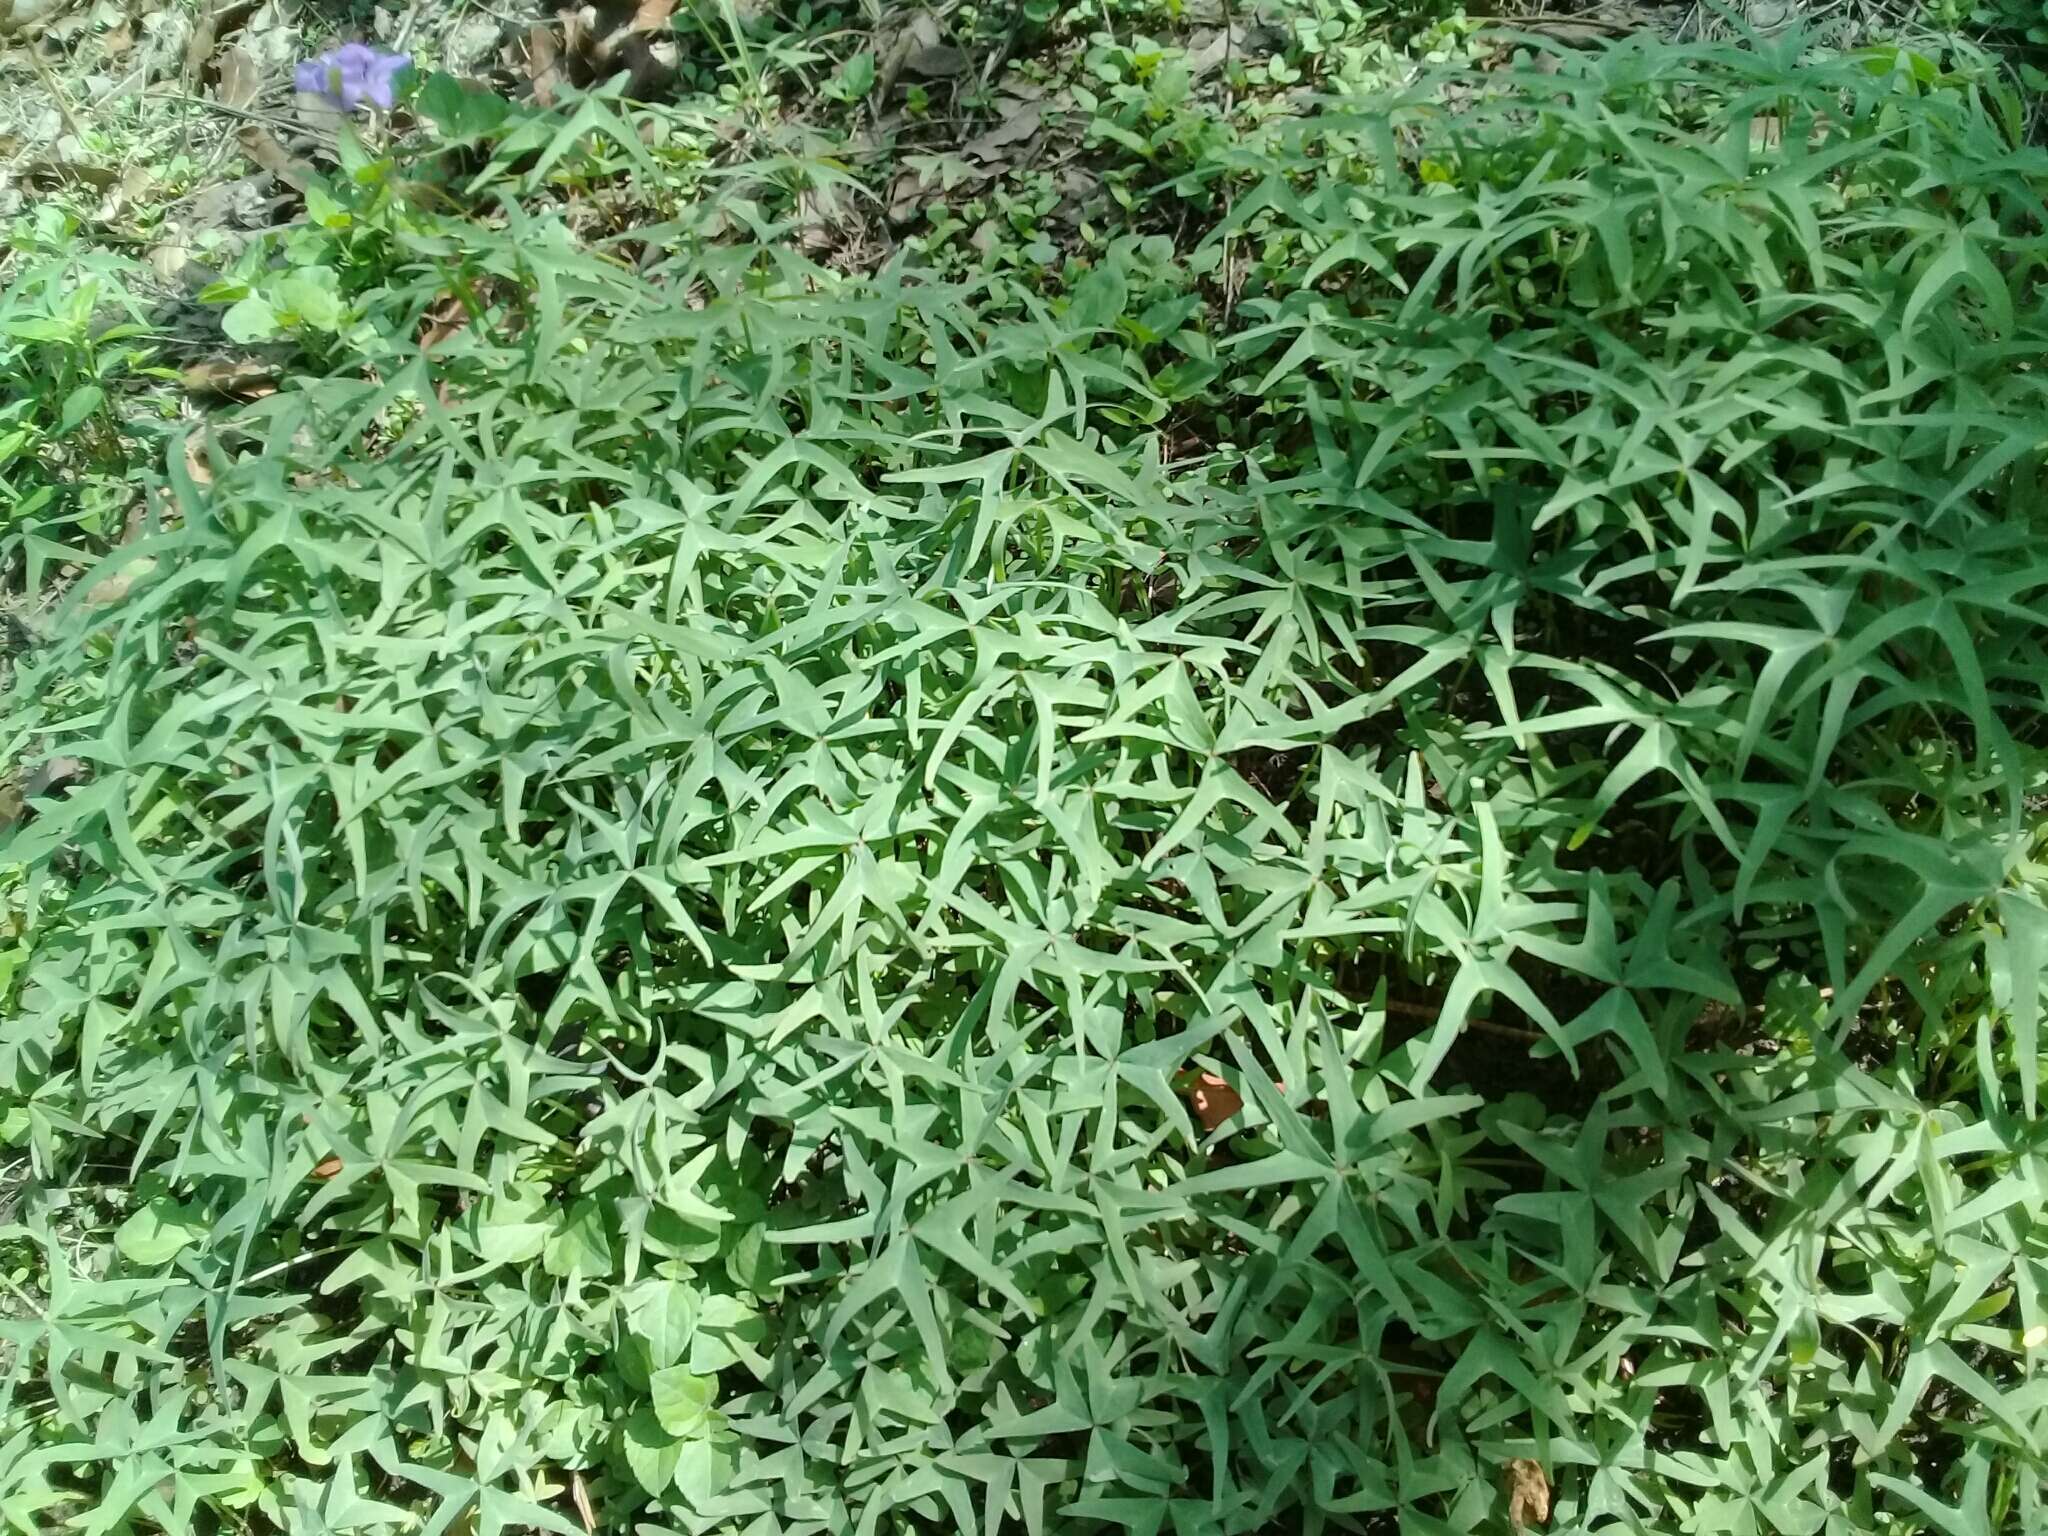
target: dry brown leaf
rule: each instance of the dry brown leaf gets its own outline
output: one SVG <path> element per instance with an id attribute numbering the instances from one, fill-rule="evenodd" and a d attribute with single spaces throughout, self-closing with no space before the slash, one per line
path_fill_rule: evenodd
<path id="1" fill-rule="evenodd" d="M 0 0 L 0 36 L 11 34 L 27 35 L 46 23 L 68 4 L 70 0 Z"/>
<path id="2" fill-rule="evenodd" d="M 181 371 L 181 383 L 188 394 L 247 399 L 260 398 L 275 392 L 277 372 L 270 365 L 251 359 L 215 359 L 192 364 Z"/>
<path id="3" fill-rule="evenodd" d="M 672 77 L 678 56 L 671 21 L 677 0 L 603 0 L 558 11 L 561 28 L 559 59 L 564 76 L 574 83 L 588 85 L 609 79 L 623 70 L 629 74 L 628 94 L 643 98 Z"/>
<path id="4" fill-rule="evenodd" d="M 216 62 L 217 79 L 215 97 L 223 105 L 236 110 L 246 109 L 254 103 L 261 90 L 260 68 L 254 58 L 242 48 L 231 46 L 221 52 Z"/>
<path id="5" fill-rule="evenodd" d="M 913 50 L 938 44 L 942 35 L 937 20 L 928 11 L 919 11 L 906 18 L 885 19 L 872 33 L 872 44 L 877 63 L 877 73 L 872 98 L 877 104 L 886 102 L 891 96 L 905 61 Z"/>
<path id="6" fill-rule="evenodd" d="M 178 239 L 171 239 L 151 247 L 145 258 L 160 281 L 169 286 L 179 287 L 190 293 L 195 293 L 218 280 L 218 274 L 196 260 L 197 252 L 193 247 Z"/>
<path id="7" fill-rule="evenodd" d="M 925 187 L 925 179 L 919 171 L 907 167 L 898 170 L 891 185 L 885 217 L 894 225 L 903 226 L 913 223 L 919 218 L 930 199 Z"/>
<path id="8" fill-rule="evenodd" d="M 638 0 L 629 24 L 631 30 L 648 35 L 668 28 L 676 5 L 676 0 Z"/>
<path id="9" fill-rule="evenodd" d="M 133 48 L 134 32 L 130 23 L 125 20 L 101 37 L 100 43 L 102 55 L 110 59 L 116 59 L 124 56 Z"/>
<path id="10" fill-rule="evenodd" d="M 197 486 L 210 486 L 214 481 L 207 450 L 207 434 L 202 429 L 187 435 L 183 443 L 183 458 L 188 475 Z"/>
<path id="11" fill-rule="evenodd" d="M 183 77 L 188 86 L 196 84 L 213 50 L 218 30 L 217 11 L 221 8 L 210 0 L 201 9 L 188 39 L 183 62 Z"/>
<path id="12" fill-rule="evenodd" d="M 1031 140 L 1041 129 L 1043 118 L 1042 110 L 1036 102 L 1021 101 L 1012 103 L 999 123 L 962 145 L 962 154 L 987 162 L 1003 158 L 1001 151 L 1011 145 Z"/>
<path id="13" fill-rule="evenodd" d="M 85 776 L 86 766 L 82 759 L 69 756 L 56 756 L 45 760 L 27 778 L 20 789 L 23 800 L 32 800 L 50 795 L 59 788 Z"/>
<path id="14" fill-rule="evenodd" d="M 571 1472 L 571 1497 L 586 1533 L 594 1533 L 598 1527 L 588 1488 L 580 1472 Z"/>
<path id="15" fill-rule="evenodd" d="M 430 309 L 424 318 L 419 342 L 420 350 L 425 353 L 465 328 L 469 321 L 469 312 L 458 297 L 444 294 Z"/>
<path id="16" fill-rule="evenodd" d="M 259 0 L 208 0 L 200 14 L 187 43 L 183 63 L 183 77 L 189 88 L 197 86 L 221 39 L 231 35 L 244 24 L 258 7 Z"/>
<path id="17" fill-rule="evenodd" d="M 902 72 L 925 79 L 949 78 L 966 72 L 971 62 L 967 54 L 959 48 L 942 43 L 912 49 L 903 59 Z"/>
<path id="18" fill-rule="evenodd" d="M 1546 1475 L 1539 1462 L 1526 1458 L 1516 1458 L 1509 1461 L 1504 1468 L 1508 1499 L 1508 1517 L 1512 1529 L 1519 1533 L 1530 1525 L 1546 1525 L 1549 1519 L 1551 1504 L 1551 1489 Z"/>
<path id="19" fill-rule="evenodd" d="M 311 1177 L 324 1180 L 333 1178 L 341 1172 L 344 1165 L 342 1159 L 336 1155 L 330 1155 L 317 1164 L 311 1172 Z"/>
<path id="20" fill-rule="evenodd" d="M 79 182 L 103 192 L 117 184 L 120 175 L 112 169 L 59 157 L 38 157 L 22 163 L 16 173 L 24 183 L 30 184 Z"/>
<path id="21" fill-rule="evenodd" d="M 1197 1120 L 1205 1131 L 1214 1131 L 1243 1109 L 1242 1096 L 1222 1078 L 1213 1074 L 1203 1073 L 1186 1095 Z"/>
<path id="22" fill-rule="evenodd" d="M 538 24 L 528 28 L 522 43 L 524 55 L 523 66 L 532 89 L 534 102 L 543 107 L 552 106 L 563 77 L 560 48 L 554 27 Z"/>
<path id="23" fill-rule="evenodd" d="M 137 582 L 146 577 L 154 568 L 156 562 L 149 558 L 136 559 L 119 571 L 97 582 L 86 591 L 84 600 L 88 605 L 96 607 L 110 606 L 125 599 Z"/>
<path id="24" fill-rule="evenodd" d="M 584 58 L 592 48 L 599 24 L 596 5 L 567 6 L 557 14 L 561 26 L 560 53 L 565 62 Z"/>
<path id="25" fill-rule="evenodd" d="M 304 166 L 294 161 L 273 135 L 259 125 L 249 123 L 239 131 L 238 140 L 244 152 L 261 168 L 296 189 L 303 189 L 306 179 Z"/>

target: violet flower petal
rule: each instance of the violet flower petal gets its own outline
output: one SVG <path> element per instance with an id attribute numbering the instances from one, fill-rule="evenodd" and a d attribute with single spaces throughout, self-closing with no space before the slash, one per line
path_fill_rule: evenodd
<path id="1" fill-rule="evenodd" d="M 406 54 L 389 54 L 381 57 L 368 68 L 365 79 L 364 91 L 369 100 L 382 110 L 389 110 L 394 106 L 397 77 L 411 65 L 411 56 Z"/>
<path id="2" fill-rule="evenodd" d="M 387 51 L 368 44 L 352 42 L 298 64 L 294 78 L 298 89 L 319 96 L 341 111 L 354 112 L 366 102 L 384 111 L 395 105 L 397 75 L 411 64 L 411 55 Z"/>

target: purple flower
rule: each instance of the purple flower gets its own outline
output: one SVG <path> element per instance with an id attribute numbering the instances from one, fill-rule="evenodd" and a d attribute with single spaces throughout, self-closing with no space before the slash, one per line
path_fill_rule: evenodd
<path id="1" fill-rule="evenodd" d="M 366 43 L 347 43 L 334 50 L 298 64 L 294 79 L 298 90 L 319 96 L 342 111 L 354 112 L 366 102 L 384 111 L 393 108 L 396 77 L 412 63 L 410 54 L 388 52 Z"/>

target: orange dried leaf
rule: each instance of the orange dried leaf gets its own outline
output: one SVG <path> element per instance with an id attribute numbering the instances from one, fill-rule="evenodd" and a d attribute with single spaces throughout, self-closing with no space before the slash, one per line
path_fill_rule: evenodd
<path id="1" fill-rule="evenodd" d="M 667 29 L 676 6 L 676 0 L 638 0 L 629 24 L 632 30 L 647 34 Z"/>
<path id="2" fill-rule="evenodd" d="M 1205 1131 L 1213 1131 L 1243 1109 L 1242 1096 L 1222 1078 L 1213 1074 L 1204 1073 L 1186 1093 L 1190 1106 Z"/>
<path id="3" fill-rule="evenodd" d="M 1516 1458 L 1509 1461 L 1504 1468 L 1508 1495 L 1508 1515 L 1511 1528 L 1519 1533 L 1532 1524 L 1538 1526 L 1548 1524 L 1551 1504 L 1551 1490 L 1545 1473 L 1539 1462 L 1526 1458 Z"/>

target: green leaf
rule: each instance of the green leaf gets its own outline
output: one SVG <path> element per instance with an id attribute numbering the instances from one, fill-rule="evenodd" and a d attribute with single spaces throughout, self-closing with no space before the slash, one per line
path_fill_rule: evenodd
<path id="1" fill-rule="evenodd" d="M 105 397 L 103 389 L 97 385 L 79 385 L 65 396 L 59 415 L 58 428 L 59 433 L 69 433 L 101 408 Z"/>
<path id="2" fill-rule="evenodd" d="M 266 297 L 256 294 L 249 294 L 233 304 L 222 316 L 222 329 L 229 340 L 246 344 L 274 338 L 282 329 L 278 314 Z"/>
<path id="3" fill-rule="evenodd" d="M 136 1210 L 114 1232 L 114 1245 L 127 1262 L 142 1268 L 154 1268 L 167 1263 L 189 1246 L 204 1239 L 210 1230 L 210 1223 L 199 1213 L 166 1196 L 158 1196 Z"/>
<path id="4" fill-rule="evenodd" d="M 672 1367 L 654 1371 L 651 1378 L 651 1401 L 656 1420 L 667 1433 L 679 1438 L 686 1438 L 703 1431 L 716 1398 L 717 1384 L 715 1377 L 696 1374 L 682 1367 Z"/>
<path id="5" fill-rule="evenodd" d="M 875 56 L 871 50 L 863 49 L 850 56 L 842 65 L 830 84 L 829 93 L 837 99 L 850 102 L 860 101 L 868 96 L 876 84 L 877 72 Z"/>
<path id="6" fill-rule="evenodd" d="M 658 1496 L 667 1492 L 673 1484 L 682 1451 L 681 1443 L 662 1428 L 651 1409 L 644 1407 L 633 1411 L 620 1428 L 621 1448 L 631 1476 L 647 1494 Z"/>
<path id="7" fill-rule="evenodd" d="M 574 1203 L 567 1216 L 545 1242 L 541 1255 L 544 1272 L 558 1278 L 575 1276 L 596 1277 L 612 1273 L 613 1257 L 603 1210 L 595 1200 L 585 1198 Z"/>
<path id="8" fill-rule="evenodd" d="M 1111 328 L 1123 317 L 1128 301 L 1128 287 L 1122 274 L 1112 262 L 1106 261 L 1087 272 L 1076 285 L 1068 307 L 1068 320 L 1079 331 L 1094 331 Z"/>
<path id="9" fill-rule="evenodd" d="M 464 82 L 443 71 L 435 71 L 421 84 L 414 98 L 415 108 L 430 121 L 443 139 L 458 142 L 469 142 L 496 133 L 512 115 L 511 104 L 495 93 Z"/>
<path id="10" fill-rule="evenodd" d="M 624 1303 L 627 1331 L 643 1345 L 650 1372 L 661 1372 L 682 1360 L 695 1332 L 699 1311 L 699 1293 L 683 1282 L 658 1278 L 641 1281 L 625 1293 Z"/>
<path id="11" fill-rule="evenodd" d="M 307 221 L 322 228 L 343 229 L 352 225 L 353 216 L 348 207 L 341 203 L 318 181 L 309 181 L 304 190 Z"/>
<path id="12" fill-rule="evenodd" d="M 715 1414 L 707 1428 L 679 1446 L 673 1477 L 673 1487 L 685 1502 L 701 1510 L 713 1507 L 719 1499 L 729 1493 L 739 1465 L 739 1438 L 724 1428 L 724 1416 Z"/>
<path id="13" fill-rule="evenodd" d="M 340 295 L 338 274 L 328 267 L 298 268 L 277 280 L 271 287 L 268 299 L 277 319 L 283 325 L 321 331 L 338 330 L 348 313 L 348 307 Z"/>

